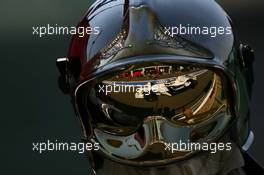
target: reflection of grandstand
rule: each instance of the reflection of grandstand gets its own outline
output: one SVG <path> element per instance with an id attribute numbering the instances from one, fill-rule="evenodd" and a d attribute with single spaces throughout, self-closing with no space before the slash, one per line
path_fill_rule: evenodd
<path id="1" fill-rule="evenodd" d="M 143 68 L 144 70 L 144 75 L 146 76 L 165 75 L 170 75 L 172 71 L 172 66 L 152 66 Z"/>
<path id="2" fill-rule="evenodd" d="M 146 67 L 135 69 L 130 71 L 131 77 L 146 76 L 151 76 L 155 75 L 154 76 L 163 74 L 170 75 L 172 70 L 172 66 L 148 66 L 150 67 Z"/>
<path id="3" fill-rule="evenodd" d="M 197 68 L 195 68 L 191 66 L 172 66 L 164 65 L 161 65 L 157 66 L 152 66 L 137 68 L 132 69 L 126 72 L 124 72 L 120 74 L 113 78 L 113 80 L 122 80 L 120 81 L 130 78 L 128 79 L 139 80 L 143 80 L 151 78 L 169 78 L 167 77 L 173 75 L 180 76 L 186 74 L 186 72 L 190 73 L 195 72 L 197 72 Z"/>
<path id="4" fill-rule="evenodd" d="M 152 66 L 140 68 L 136 68 L 129 71 L 130 72 L 125 72 L 116 76 L 115 79 L 126 78 L 131 78 L 148 77 L 156 77 L 162 75 L 170 75 L 172 72 L 172 66 L 168 66 L 164 65 L 165 66 Z"/>

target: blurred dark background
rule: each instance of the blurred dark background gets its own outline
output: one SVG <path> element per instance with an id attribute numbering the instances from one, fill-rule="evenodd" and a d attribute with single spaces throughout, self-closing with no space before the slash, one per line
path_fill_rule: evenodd
<path id="1" fill-rule="evenodd" d="M 32 26 L 40 26 L 50 24 L 54 24 L 70 26 L 74 26 L 85 12 L 93 1 L 87 0 L 76 0 L 72 1 L 54 0 L 32 0 L 22 1 L 0 0 L 0 44 L 1 56 L 0 60 L 1 68 L 1 114 L 1 165 L 0 174 L 16 175 L 21 174 L 30 174 L 47 175 L 45 174 L 85 175 L 89 174 L 88 162 L 84 155 L 73 152 L 51 152 L 40 155 L 36 152 L 32 152 L 32 142 L 45 141 L 48 139 L 53 140 L 57 139 L 61 141 L 76 142 L 80 141 L 81 133 L 77 119 L 74 114 L 69 98 L 61 93 L 57 87 L 57 80 L 58 74 L 55 64 L 56 58 L 66 55 L 70 40 L 70 36 L 48 36 L 41 38 L 32 35 Z M 264 29 L 264 1 L 260 0 L 242 0 L 238 1 L 220 0 L 219 2 L 231 17 L 238 30 L 241 41 L 247 43 L 253 47 L 256 53 L 255 72 L 255 81 L 253 93 L 251 109 L 252 113 L 252 128 L 255 133 L 255 141 L 250 151 L 263 166 L 264 164 L 264 140 L 262 136 L 264 119 L 263 117 L 264 97 L 264 82 L 263 77 L 264 71 L 263 67 L 264 63 L 263 33 Z"/>

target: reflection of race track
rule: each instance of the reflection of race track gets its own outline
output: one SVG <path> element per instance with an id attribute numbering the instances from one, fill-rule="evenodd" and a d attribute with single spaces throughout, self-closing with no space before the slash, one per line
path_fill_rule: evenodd
<path id="1" fill-rule="evenodd" d="M 133 114 L 133 107 L 137 107 L 137 108 L 157 110 L 161 108 L 162 109 L 166 108 L 170 110 L 176 110 L 186 105 L 191 106 L 196 103 L 199 98 L 205 95 L 211 85 L 213 78 L 214 74 L 210 71 L 206 70 L 201 70 L 188 74 L 182 75 L 182 76 L 195 78 L 196 83 L 195 88 L 185 88 L 179 93 L 174 94 L 170 96 L 168 95 L 159 95 L 151 93 L 150 94 L 155 96 L 154 98 L 148 101 L 143 98 L 135 98 L 135 93 L 111 93 L 108 95 L 116 105 L 115 105 L 118 109 L 122 110 L 131 111 Z M 164 84 L 169 87 L 174 87 L 172 85 L 175 81 L 176 77 L 174 77 L 167 79 L 155 80 L 151 80 L 153 86 L 155 84 Z M 127 83 L 130 85 L 136 83 L 142 83 L 144 82 L 119 82 L 125 85 L 122 83 Z M 106 82 L 106 81 L 102 83 L 114 83 L 112 82 Z M 144 84 L 149 82 L 145 81 Z"/>

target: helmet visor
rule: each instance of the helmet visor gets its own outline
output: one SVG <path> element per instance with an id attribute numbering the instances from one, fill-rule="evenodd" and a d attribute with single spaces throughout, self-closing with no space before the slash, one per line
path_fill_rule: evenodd
<path id="1" fill-rule="evenodd" d="M 150 116 L 161 116 L 174 124 L 187 127 L 201 123 L 221 113 L 229 111 L 230 102 L 228 93 L 230 92 L 227 80 L 221 72 L 214 69 L 195 65 L 156 63 L 154 64 L 130 65 L 120 71 L 109 74 L 95 79 L 84 84 L 79 92 L 78 102 L 78 107 L 82 109 L 82 115 L 89 118 L 94 127 L 105 132 L 117 135 L 128 135 L 136 131 L 143 123 L 144 119 Z"/>

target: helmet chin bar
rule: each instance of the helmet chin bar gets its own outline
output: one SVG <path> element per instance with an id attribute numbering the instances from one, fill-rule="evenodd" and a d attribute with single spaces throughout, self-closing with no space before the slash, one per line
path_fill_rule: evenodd
<path id="1" fill-rule="evenodd" d="M 80 71 L 81 64 L 79 59 L 69 59 L 66 57 L 62 57 L 64 58 L 59 58 L 56 60 L 56 64 L 58 69 L 60 73 L 60 75 L 58 79 L 58 83 L 59 87 L 63 93 L 68 94 L 70 93 L 76 84 Z"/>
<path id="2" fill-rule="evenodd" d="M 70 92 L 69 75 L 69 70 L 68 72 L 69 64 L 69 59 L 65 57 L 63 58 L 59 58 L 56 60 L 56 64 L 58 69 L 60 73 L 60 75 L 58 79 L 58 83 L 59 87 L 60 88 L 62 92 L 66 94 Z"/>

